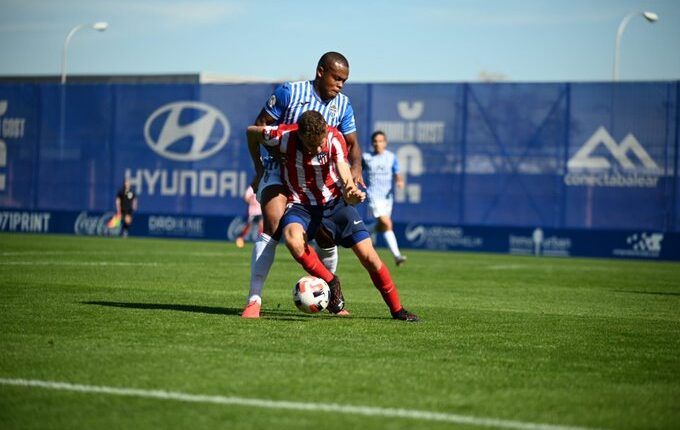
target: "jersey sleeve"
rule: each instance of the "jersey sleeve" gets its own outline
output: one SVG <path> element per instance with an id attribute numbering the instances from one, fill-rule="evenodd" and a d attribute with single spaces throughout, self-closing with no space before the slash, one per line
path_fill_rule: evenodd
<path id="1" fill-rule="evenodd" d="M 289 82 L 286 82 L 275 89 L 264 107 L 264 110 L 277 121 L 282 117 L 290 101 L 291 91 L 291 86 Z"/>
<path id="2" fill-rule="evenodd" d="M 356 126 L 354 112 L 352 106 L 347 98 L 347 107 L 343 116 L 338 126 L 338 129 L 343 135 L 347 135 L 356 132 Z"/>
<path id="3" fill-rule="evenodd" d="M 400 168 L 396 154 L 393 154 L 394 162 L 393 160 L 392 170 L 393 174 L 399 174 L 400 172 Z"/>
<path id="4" fill-rule="evenodd" d="M 281 141 L 282 131 L 279 126 L 265 126 L 263 130 L 263 145 L 270 147 L 274 147 L 279 145 Z"/>

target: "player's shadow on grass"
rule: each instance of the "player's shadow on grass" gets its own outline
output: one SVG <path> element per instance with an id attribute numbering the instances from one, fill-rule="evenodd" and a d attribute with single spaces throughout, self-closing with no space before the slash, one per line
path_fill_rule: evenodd
<path id="1" fill-rule="evenodd" d="M 187 312 L 224 315 L 241 317 L 242 308 L 231 308 L 175 304 L 153 303 L 118 302 L 104 301 L 85 301 L 80 303 L 82 304 L 113 307 L 135 309 L 154 310 L 167 310 Z M 263 309 L 263 314 L 268 318 L 280 320 L 285 320 L 298 321 L 310 318 L 309 316 L 290 311 Z"/>
<path id="2" fill-rule="evenodd" d="M 86 301 L 81 304 L 115 307 L 135 309 L 158 310 L 168 310 L 188 312 L 227 315 L 240 315 L 242 309 L 233 308 L 215 307 L 191 305 L 155 303 L 145 303 L 123 302 L 99 301 Z"/>
<path id="3" fill-rule="evenodd" d="M 671 292 L 649 291 L 641 291 L 619 290 L 614 290 L 615 292 L 624 293 L 634 294 L 651 295 L 672 296 L 680 296 L 680 292 Z"/>

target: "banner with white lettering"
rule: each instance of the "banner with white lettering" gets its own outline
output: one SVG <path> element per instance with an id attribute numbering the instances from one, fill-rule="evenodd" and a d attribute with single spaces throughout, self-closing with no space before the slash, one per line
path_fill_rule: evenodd
<path id="1" fill-rule="evenodd" d="M 680 92 L 678 82 L 619 83 L 469 84 L 348 84 L 344 89 L 354 108 L 359 142 L 365 152 L 371 151 L 370 134 L 377 129 L 384 132 L 406 180 L 405 189 L 395 189 L 393 219 L 398 223 L 576 229 L 616 229 L 664 232 L 680 230 L 680 179 L 674 169 L 680 164 L 678 99 Z M 116 193 L 127 177 L 138 197 L 139 214 L 158 214 L 169 217 L 220 216 L 241 217 L 247 210 L 242 197 L 254 174 L 244 133 L 267 101 L 275 84 L 174 84 L 170 85 L 4 84 L 0 86 L 0 207 L 7 210 L 113 212 Z M 157 231 L 198 232 L 195 222 L 167 219 L 153 225 L 174 227 Z"/>

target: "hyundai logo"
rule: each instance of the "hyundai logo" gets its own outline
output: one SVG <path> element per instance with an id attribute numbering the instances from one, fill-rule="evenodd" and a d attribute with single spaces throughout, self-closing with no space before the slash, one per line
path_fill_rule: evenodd
<path id="1" fill-rule="evenodd" d="M 181 101 L 167 104 L 159 108 L 150 115 L 144 126 L 144 134 L 146 142 L 155 152 L 164 157 L 178 161 L 194 161 L 206 158 L 218 152 L 227 142 L 230 132 L 230 126 L 228 121 L 222 113 L 214 107 L 204 103 L 188 101 Z"/>

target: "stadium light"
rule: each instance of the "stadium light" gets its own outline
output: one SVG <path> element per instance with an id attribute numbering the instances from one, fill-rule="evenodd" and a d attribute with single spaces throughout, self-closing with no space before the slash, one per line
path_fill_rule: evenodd
<path id="1" fill-rule="evenodd" d="M 105 31 L 108 27 L 108 22 L 97 22 L 93 24 L 81 24 L 74 27 L 70 30 L 66 37 L 64 41 L 62 52 L 61 71 L 61 84 L 66 84 L 66 68 L 67 52 L 70 41 L 74 34 L 80 29 L 89 27 L 100 32 Z"/>
<path id="2" fill-rule="evenodd" d="M 621 39 L 626 27 L 631 19 L 637 15 L 641 15 L 645 18 L 647 22 L 651 23 L 655 23 L 659 18 L 657 14 L 653 12 L 649 11 L 640 12 L 636 11 L 637 12 L 632 12 L 625 16 L 621 22 L 618 28 L 616 39 L 615 50 L 615 55 L 613 73 L 613 80 L 618 82 L 619 75 L 620 49 Z"/>

